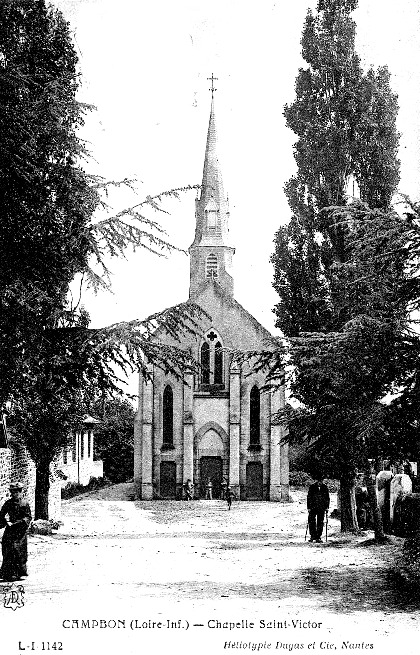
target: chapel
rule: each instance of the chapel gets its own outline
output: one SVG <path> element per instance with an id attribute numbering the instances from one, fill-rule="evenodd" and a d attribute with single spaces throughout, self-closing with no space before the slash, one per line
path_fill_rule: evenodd
<path id="1" fill-rule="evenodd" d="M 265 374 L 261 371 L 255 371 L 247 364 L 239 364 L 232 353 L 275 349 L 275 339 L 234 297 L 232 266 L 235 249 L 229 238 L 229 205 L 225 193 L 218 159 L 214 96 L 212 87 L 212 98 L 205 153 L 201 188 L 196 200 L 194 240 L 189 249 L 190 261 L 189 301 L 201 306 L 212 319 L 205 319 L 201 335 L 186 334 L 182 336 L 181 347 L 189 350 L 200 364 L 200 373 L 187 372 L 181 381 L 155 367 L 150 367 L 151 380 L 146 382 L 141 374 L 139 384 L 139 402 L 134 431 L 134 479 L 137 499 L 182 499 L 187 481 L 194 485 L 194 498 L 206 498 L 210 487 L 212 499 L 223 497 L 227 484 L 236 498 L 246 500 L 289 501 L 289 476 L 288 447 L 283 442 L 285 428 L 276 416 L 285 403 L 284 387 L 265 391 Z M 160 339 L 178 346 L 171 338 L 159 335 Z"/>

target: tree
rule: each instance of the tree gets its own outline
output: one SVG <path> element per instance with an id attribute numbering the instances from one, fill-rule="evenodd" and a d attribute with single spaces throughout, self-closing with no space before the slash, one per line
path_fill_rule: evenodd
<path id="1" fill-rule="evenodd" d="M 135 412 L 129 401 L 118 398 L 103 401 L 99 400 L 92 407 L 95 417 L 101 419 L 95 430 L 95 452 L 98 458 L 103 460 L 104 470 L 104 476 L 112 482 L 124 482 L 132 479 L 134 472 L 134 446 L 133 425 Z"/>
<path id="2" fill-rule="evenodd" d="M 185 303 L 151 316 L 147 319 L 122 323 L 99 329 L 89 328 L 89 317 L 85 311 L 62 318 L 61 324 L 45 330 L 44 338 L 35 350 L 27 353 L 27 366 L 32 374 L 22 383 L 19 393 L 14 395 L 9 422 L 14 432 L 24 443 L 36 465 L 35 518 L 48 518 L 48 500 L 50 484 L 50 466 L 66 443 L 70 433 L 81 426 L 84 414 L 90 410 L 95 399 L 123 395 L 122 384 L 127 373 L 139 371 L 148 376 L 147 361 L 179 378 L 186 367 L 194 369 L 196 364 L 189 352 L 160 343 L 155 337 L 157 331 L 168 333 L 177 341 L 184 330 L 197 331 L 198 325 L 193 319 L 194 305 L 189 306 Z"/>
<path id="3" fill-rule="evenodd" d="M 147 375 L 145 360 L 180 376 L 185 365 L 193 366 L 191 355 L 177 348 L 160 344 L 153 338 L 159 328 L 175 336 L 178 329 L 195 330 L 198 309 L 191 303 L 185 303 L 142 321 L 133 321 L 95 330 L 89 329 L 89 317 L 78 305 L 69 301 L 69 285 L 77 274 L 95 286 L 110 286 L 106 256 L 122 256 L 128 245 L 160 252 L 173 249 L 159 224 L 144 215 L 145 207 L 159 212 L 164 197 L 179 194 L 179 189 L 152 196 L 118 214 L 98 219 L 96 210 L 106 209 L 100 193 L 110 183 L 87 174 L 80 164 L 88 155 L 77 132 L 89 107 L 75 100 L 80 78 L 77 68 L 77 59 L 68 26 L 59 11 L 47 7 L 44 0 L 9 0 L 0 4 L 0 70 L 2 89 L 0 100 L 0 242 L 5 256 L 0 260 L 0 403 L 12 402 L 12 423 L 27 447 L 36 465 L 35 518 L 48 518 L 49 466 L 80 418 L 80 405 L 95 392 L 120 393 L 120 382 L 115 367 L 122 373 L 135 367 Z"/>
<path id="4" fill-rule="evenodd" d="M 358 284 L 352 269 L 354 236 L 351 222 L 338 219 L 336 213 L 326 210 L 331 207 L 345 207 L 348 203 L 348 188 L 353 180 L 358 185 L 362 202 L 384 212 L 388 211 L 399 180 L 398 137 L 395 124 L 398 107 L 396 97 L 390 90 L 388 70 L 384 67 L 364 73 L 355 49 L 355 24 L 350 15 L 357 5 L 357 0 L 323 0 L 318 3 L 316 15 L 308 11 L 302 37 L 302 54 L 308 66 L 299 70 L 296 82 L 296 100 L 284 110 L 287 124 L 298 137 L 295 147 L 296 173 L 286 185 L 285 190 L 292 212 L 290 223 L 277 231 L 272 259 L 274 267 L 274 286 L 280 297 L 275 309 L 276 324 L 292 342 L 291 350 L 294 375 L 293 389 L 304 408 L 300 416 L 303 433 L 311 438 L 313 451 L 335 463 L 335 473 L 340 477 L 343 496 L 342 530 L 357 528 L 354 499 L 355 473 L 365 450 L 357 434 L 361 409 L 374 412 L 383 390 L 390 382 L 391 372 L 377 376 L 380 351 L 388 352 L 393 337 L 385 330 L 379 334 L 375 317 L 360 304 L 373 301 L 371 288 Z M 369 366 L 358 368 L 362 358 L 356 354 L 363 353 Z M 339 431 L 340 441 L 334 436 Z"/>
<path id="5" fill-rule="evenodd" d="M 302 333 L 290 339 L 291 356 L 296 367 L 291 380 L 292 394 L 302 403 L 298 409 L 288 413 L 291 443 L 306 444 L 314 468 L 341 478 L 343 525 L 353 527 L 354 508 L 353 479 L 357 469 L 364 468 L 370 488 L 372 504 L 377 505 L 372 485 L 372 460 L 388 458 L 398 459 L 418 453 L 417 425 L 418 417 L 418 383 L 420 340 L 412 325 L 412 311 L 418 309 L 420 299 L 419 260 L 419 208 L 411 203 L 409 212 L 402 217 L 394 210 L 372 210 L 360 202 L 330 210 L 333 220 L 346 227 L 348 255 L 345 262 L 333 266 L 340 294 L 336 297 L 337 309 L 351 317 L 337 332 Z M 284 355 L 267 353 L 260 362 L 276 375 Z M 374 510 L 376 539 L 381 541 L 383 534 L 379 512 Z M 393 400 L 383 403 L 386 394 Z"/>
<path id="6" fill-rule="evenodd" d="M 346 220 L 351 224 L 354 233 L 353 246 L 353 267 L 358 286 L 362 284 L 369 289 L 370 303 L 369 311 L 382 304 L 382 312 L 376 314 L 382 325 L 394 334 L 392 349 L 387 351 L 382 362 L 377 363 L 383 370 L 392 367 L 392 396 L 386 406 L 387 410 L 384 415 L 384 425 L 387 437 L 385 444 L 381 444 L 383 456 L 399 461 L 407 457 L 417 459 L 419 454 L 418 435 L 419 372 L 420 352 L 420 342 L 417 319 L 420 302 L 419 256 L 420 252 L 420 208 L 418 203 L 411 202 L 407 197 L 403 197 L 404 213 L 393 210 L 388 212 L 374 211 L 358 206 L 352 206 L 335 210 L 336 220 Z M 363 306 L 359 301 L 359 313 Z"/>
<path id="7" fill-rule="evenodd" d="M 0 70 L 2 89 L 0 104 L 1 163 L 0 168 L 0 241 L 3 253 L 8 255 L 0 260 L 1 296 L 0 339 L 0 401 L 2 406 L 21 377 L 21 373 L 28 374 L 25 362 L 25 353 L 29 347 L 36 348 L 38 337 L 54 312 L 64 306 L 69 283 L 80 269 L 86 266 L 89 252 L 89 237 L 88 222 L 99 197 L 89 184 L 89 179 L 75 162 L 83 153 L 83 147 L 75 132 L 82 123 L 82 107 L 74 100 L 79 78 L 75 69 L 77 61 L 67 25 L 59 12 L 46 8 L 43 0 L 28 2 L 13 0 L 0 4 Z"/>
<path id="8" fill-rule="evenodd" d="M 7 256 L 0 259 L 0 406 L 4 405 L 30 376 L 28 352 L 34 353 L 39 344 L 43 351 L 45 330 L 73 320 L 71 313 L 78 310 L 68 302 L 69 285 L 79 274 L 95 287 L 109 287 L 109 271 L 105 262 L 108 256 L 122 256 L 128 245 L 161 253 L 175 248 L 165 240 L 165 233 L 159 224 L 145 215 L 145 210 L 160 211 L 163 198 L 178 195 L 182 188 L 147 197 L 141 202 L 113 216 L 108 215 L 102 192 L 106 187 L 131 183 L 127 180 L 112 183 L 87 174 L 80 164 L 90 156 L 78 134 L 86 112 L 93 108 L 76 101 L 76 95 L 80 80 L 76 56 L 68 25 L 59 11 L 45 5 L 45 0 L 9 0 L 0 4 L 0 72 L 2 88 L 0 99 L 0 245 Z"/>

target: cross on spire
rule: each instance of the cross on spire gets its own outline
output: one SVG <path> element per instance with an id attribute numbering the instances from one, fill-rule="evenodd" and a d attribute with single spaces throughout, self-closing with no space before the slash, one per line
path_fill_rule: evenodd
<path id="1" fill-rule="evenodd" d="M 214 92 L 218 90 L 214 86 L 214 81 L 218 80 L 218 78 L 214 77 L 213 72 L 211 76 L 212 77 L 207 78 L 207 80 L 211 81 L 211 87 L 209 90 L 211 91 L 212 95 L 212 100 L 214 97 Z"/>

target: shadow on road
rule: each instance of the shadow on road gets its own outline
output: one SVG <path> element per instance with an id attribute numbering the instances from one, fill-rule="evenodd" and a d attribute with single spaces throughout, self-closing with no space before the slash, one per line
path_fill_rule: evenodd
<path id="1" fill-rule="evenodd" d="M 350 567 L 343 567 L 340 571 L 328 569 L 305 569 L 300 571 L 280 570 L 276 581 L 264 584 L 232 583 L 226 583 L 210 581 L 184 581 L 172 582 L 170 586 L 166 584 L 140 585 L 143 594 L 157 597 L 175 594 L 178 599 L 185 597 L 192 599 L 210 599 L 225 598 L 238 601 L 251 598 L 274 601 L 303 609 L 307 606 L 313 610 L 315 604 L 320 608 L 340 614 L 349 614 L 355 612 L 412 612 L 420 610 L 420 599 L 413 590 L 404 585 L 398 577 L 389 572 L 378 579 L 378 568 L 366 569 L 359 573 Z"/>
<path id="2" fill-rule="evenodd" d="M 335 612 L 376 611 L 404 612 L 420 610 L 420 597 L 419 590 L 410 585 L 406 584 L 402 578 L 392 570 L 379 570 L 375 567 L 359 569 L 345 566 L 338 569 L 331 569 L 309 568 L 301 570 L 298 574 L 301 578 L 299 586 L 302 594 L 308 597 L 308 593 L 320 596 L 325 607 Z"/>

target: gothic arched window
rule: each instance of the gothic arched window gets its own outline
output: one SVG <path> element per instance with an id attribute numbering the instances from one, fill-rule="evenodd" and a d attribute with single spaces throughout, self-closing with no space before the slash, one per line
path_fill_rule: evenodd
<path id="1" fill-rule="evenodd" d="M 252 387 L 250 394 L 250 445 L 260 445 L 260 391 L 256 385 Z"/>
<path id="2" fill-rule="evenodd" d="M 224 389 L 225 368 L 224 357 L 225 357 L 222 340 L 215 330 L 211 328 L 205 337 L 199 351 L 199 356 L 201 368 L 200 384 L 203 386 L 202 391 L 220 391 Z"/>
<path id="3" fill-rule="evenodd" d="M 221 343 L 218 341 L 215 346 L 214 357 L 214 384 L 223 384 L 223 352 Z"/>
<path id="4" fill-rule="evenodd" d="M 203 384 L 210 384 L 210 347 L 208 343 L 204 342 L 201 348 L 200 362 L 201 366 L 201 380 Z"/>
<path id="5" fill-rule="evenodd" d="M 206 277 L 209 278 L 217 278 L 218 276 L 218 260 L 216 255 L 212 253 L 207 256 L 206 265 Z"/>
<path id="6" fill-rule="evenodd" d="M 173 392 L 171 386 L 167 385 L 165 388 L 163 395 L 163 444 L 173 445 Z"/>

